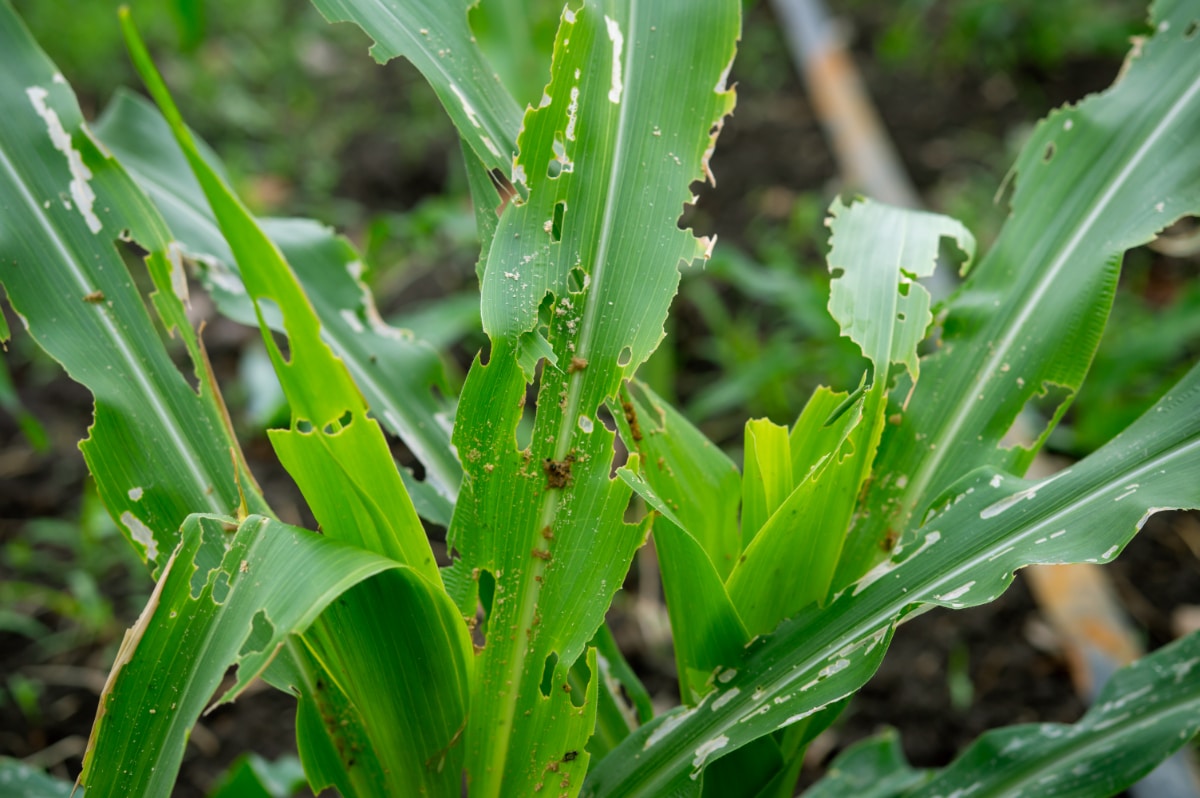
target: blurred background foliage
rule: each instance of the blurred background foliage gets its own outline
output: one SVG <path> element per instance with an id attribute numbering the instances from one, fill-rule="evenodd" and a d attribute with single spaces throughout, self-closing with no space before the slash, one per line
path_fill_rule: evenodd
<path id="1" fill-rule="evenodd" d="M 222 156 L 238 189 L 258 214 L 314 217 L 335 226 L 362 249 L 381 312 L 441 350 L 454 384 L 482 343 L 474 269 L 478 247 L 457 138 L 432 93 L 406 61 L 377 65 L 365 53 L 370 43 L 356 27 L 329 24 L 304 0 L 128 0 L 193 128 Z M 832 159 L 766 0 L 747 0 L 743 41 L 734 71 L 740 99 L 712 161 L 718 187 L 697 187 L 701 202 L 682 221 L 721 240 L 706 267 L 686 270 L 663 344 L 641 374 L 740 460 L 742 426 L 748 415 L 790 424 L 816 384 L 848 390 L 858 383 L 864 362 L 825 311 L 827 296 L 825 209 L 840 186 Z M 1111 84 L 1131 37 L 1145 31 L 1143 0 L 846 0 L 829 3 L 925 204 L 964 220 L 986 249 L 1007 213 L 996 193 L 1030 126 L 1051 107 Z M 22 661 L 90 669 L 75 680 L 101 678 L 124 628 L 135 616 L 151 585 L 84 480 L 75 445 L 90 415 L 87 394 L 72 388 L 15 324 L 15 336 L 0 372 L 0 475 L 11 485 L 0 497 L 0 648 L 10 652 L 0 683 L 0 728 L 34 729 L 24 740 L 0 737 L 0 749 L 23 757 L 71 719 L 85 735 L 91 715 L 54 707 L 63 674 L 15 666 Z M 1129 254 L 1110 325 L 1088 382 L 1049 445 L 1070 457 L 1085 454 L 1136 417 L 1200 354 L 1200 289 L 1195 252 L 1175 258 L 1144 248 Z M 13 0 L 13 4 L 78 93 L 86 115 L 97 117 L 118 86 L 138 86 L 120 40 L 114 4 L 103 0 Z M 263 486 L 296 501 L 260 433 L 280 415 L 279 400 L 256 333 L 215 318 L 204 335 Z M 483 0 L 470 21 L 502 80 L 523 103 L 537 102 L 561 6 L 556 0 Z M 31 510 L 28 485 L 36 479 L 59 492 Z"/>

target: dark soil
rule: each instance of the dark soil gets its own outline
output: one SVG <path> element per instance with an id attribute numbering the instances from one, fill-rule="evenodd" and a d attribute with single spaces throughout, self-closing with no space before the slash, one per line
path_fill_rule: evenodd
<path id="1" fill-rule="evenodd" d="M 887 725 L 896 726 L 914 766 L 942 766 L 983 730 L 1017 722 L 1076 720 L 1085 708 L 1073 690 L 1063 659 L 1021 578 L 998 602 L 966 611 L 932 611 L 901 626 L 880 672 L 810 753 L 815 767 L 804 777 L 811 780 L 835 752 Z M 689 217 L 699 231 L 752 250 L 756 236 L 784 220 L 773 208 L 804 192 L 830 192 L 836 188 L 836 166 L 762 4 L 753 10 L 735 79 L 740 79 L 738 110 L 726 125 L 713 164 L 720 188 L 703 192 L 701 206 Z M 860 41 L 867 83 L 920 191 L 934 200 L 945 180 L 992 169 L 997 142 L 1053 105 L 1106 86 L 1117 71 L 1117 62 L 1071 62 L 1052 74 L 1000 76 L 962 70 L 931 80 L 874 64 L 867 56 L 872 24 L 866 19 Z M 125 563 L 102 573 L 99 587 L 113 607 L 114 619 L 101 629 L 49 654 L 40 640 L 0 629 L 0 755 L 30 758 L 64 777 L 75 777 L 103 681 L 124 627 L 132 622 L 150 588 L 149 576 Z M 31 518 L 78 519 L 87 471 L 76 446 L 91 420 L 90 396 L 44 363 L 31 362 L 19 323 L 9 362 L 23 402 L 50 432 L 51 448 L 39 454 L 24 441 L 10 416 L 0 413 L 0 547 L 31 536 Z M 1200 604 L 1200 524 L 1193 515 L 1173 514 L 1154 518 L 1108 571 L 1151 650 L 1173 639 L 1173 614 L 1180 606 Z M 269 758 L 294 750 L 292 699 L 265 688 L 205 717 L 192 736 L 176 796 L 200 796 L 239 753 L 252 750 Z M 445 152 L 418 167 L 380 155 L 381 142 L 369 138 L 347 148 L 341 187 L 365 207 L 410 207 L 422 194 L 441 190 Z M 657 699 L 673 703 L 673 662 L 636 630 L 634 602 L 622 600 L 612 623 Z M 285 520 L 303 521 L 308 511 L 261 438 L 247 446 L 254 471 Z M 69 631 L 77 622 L 72 614 L 34 603 L 36 619 L 54 632 Z M 13 696 L 21 679 L 42 685 L 40 694 L 22 710 Z M 59 545 L 37 543 L 37 555 L 55 561 L 71 555 Z M 236 359 L 240 338 L 232 333 L 213 357 Z M 44 582 L 65 591 L 47 568 Z"/>

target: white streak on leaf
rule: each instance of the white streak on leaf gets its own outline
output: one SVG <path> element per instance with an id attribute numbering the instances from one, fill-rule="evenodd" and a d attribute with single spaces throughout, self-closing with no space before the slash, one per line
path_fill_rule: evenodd
<path id="1" fill-rule="evenodd" d="M 605 20 L 609 37 L 613 45 L 612 76 L 608 99 L 615 104 L 620 104 L 623 89 L 622 78 L 622 56 L 624 44 L 624 38 L 618 23 L 605 14 Z"/>
<path id="2" fill-rule="evenodd" d="M 697 779 L 704 765 L 711 754 L 727 746 L 730 738 L 726 735 L 721 735 L 717 737 L 707 741 L 701 745 L 696 749 L 694 758 L 692 763 L 695 770 L 691 775 L 692 781 Z"/>
<path id="3" fill-rule="evenodd" d="M 713 702 L 712 711 L 716 712 L 717 711 L 735 698 L 740 694 L 740 689 L 735 687 L 720 695 L 720 697 Z"/>
<path id="4" fill-rule="evenodd" d="M 172 289 L 178 298 L 190 308 L 190 302 L 187 278 L 183 262 L 183 247 L 178 241 L 171 241 L 167 249 L 167 256 L 171 266 L 171 272 L 170 276 Z"/>
<path id="5" fill-rule="evenodd" d="M 83 161 L 82 156 L 73 146 L 71 137 L 64 128 L 55 110 L 49 107 L 46 102 L 48 93 L 44 88 L 34 86 L 25 90 L 36 112 L 46 122 L 52 145 L 66 156 L 72 179 L 68 187 L 78 209 L 92 233 L 98 233 L 103 226 L 99 218 L 92 210 L 96 198 L 88 181 L 92 178 L 93 174 Z"/>
<path id="6" fill-rule="evenodd" d="M 456 84 L 452 82 L 449 85 L 451 90 L 459 101 L 471 124 L 477 128 L 481 128 L 482 126 L 472 105 Z"/>
<path id="7" fill-rule="evenodd" d="M 697 706 L 679 714 L 669 717 L 656 728 L 647 739 L 643 746 L 643 750 L 649 749 L 665 736 L 693 715 L 707 700 L 713 693 L 708 693 Z"/>
<path id="8" fill-rule="evenodd" d="M 125 511 L 120 518 L 121 522 L 128 528 L 135 541 L 145 546 L 147 559 L 156 562 L 158 555 L 157 545 L 151 529 L 129 511 Z"/>
<path id="9" fill-rule="evenodd" d="M 937 597 L 939 600 L 952 601 L 960 598 L 967 594 L 976 583 L 977 582 L 973 580 L 950 592 Z"/>
<path id="10" fill-rule="evenodd" d="M 348 326 L 356 333 L 361 333 L 365 332 L 365 328 L 354 312 L 347 308 L 343 308 L 339 313 Z"/>
<path id="11" fill-rule="evenodd" d="M 565 133 L 567 140 L 571 141 L 575 141 L 575 129 L 577 120 L 578 102 L 580 91 L 578 86 L 573 86 L 570 91 L 570 100 L 567 111 L 568 115 L 568 121 Z"/>

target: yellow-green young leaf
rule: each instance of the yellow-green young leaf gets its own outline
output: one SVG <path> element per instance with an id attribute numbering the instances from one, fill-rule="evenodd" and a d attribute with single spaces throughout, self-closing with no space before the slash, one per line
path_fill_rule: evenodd
<path id="1" fill-rule="evenodd" d="M 1147 241 L 1182 215 L 1200 213 L 1200 135 L 1200 50 L 1194 38 L 1195 5 L 1187 2 L 1156 2 L 1152 9 L 1154 31 L 1131 55 L 1121 76 L 1109 90 L 1052 113 L 1038 125 L 1017 161 L 1011 213 L 997 241 L 947 307 L 940 348 L 921 363 L 922 378 L 908 400 L 900 425 L 884 438 L 866 512 L 855 526 L 839 582 L 851 581 L 868 567 L 889 526 L 902 532 L 917 526 L 926 507 L 967 469 L 983 465 L 1022 472 L 1082 382 L 1108 316 L 1124 250 Z M 1025 404 L 1048 392 L 1055 407 L 1052 420 L 1030 449 L 999 446 Z M 907 385 L 899 387 L 898 399 L 908 395 Z"/>
<path id="2" fill-rule="evenodd" d="M 93 139 L 67 82 L 36 45 L 6 2 L 0 2 L 0 98 L 6 111 L 0 131 L 0 282 L 34 340 L 95 396 L 95 422 L 81 448 L 106 506 L 141 556 L 160 565 L 175 547 L 183 519 L 193 512 L 235 513 L 240 505 L 239 484 L 251 511 L 267 512 L 228 427 L 194 332 L 185 317 L 181 295 L 186 297 L 186 283 L 177 248 L 155 210 L 115 160 Z M 121 239 L 132 239 L 151 252 L 146 262 L 156 289 L 151 300 L 164 328 L 182 340 L 192 358 L 199 389 L 194 391 L 174 364 L 120 253 Z"/>
<path id="3" fill-rule="evenodd" d="M 392 328 L 380 319 L 370 292 L 361 279 L 364 265 L 350 243 L 323 225 L 305 220 L 261 220 L 264 231 L 278 246 L 293 269 L 320 320 L 322 337 L 345 364 L 381 423 L 401 438 L 426 469 L 426 481 L 436 494 L 429 497 L 443 526 L 448 520 L 461 478 L 461 469 L 449 446 L 450 410 L 434 397 L 434 386 L 450 395 L 436 351 L 406 331 Z M 198 267 L 200 278 L 224 315 L 251 326 L 257 324 L 254 304 L 243 283 L 237 263 L 190 168 L 168 125 L 150 102 L 120 90 L 97 122 L 94 132 L 156 204 L 179 244 Z M 282 316 L 268 307 L 262 316 L 273 330 L 283 332 Z M 197 148 L 218 173 L 221 163 L 198 141 Z"/>
<path id="4" fill-rule="evenodd" d="M 368 409 L 347 368 L 322 338 L 320 321 L 283 256 L 214 169 L 203 158 L 124 9 L 121 20 L 134 61 L 178 141 L 239 266 L 244 284 L 255 305 L 266 346 L 292 410 L 292 424 L 289 430 L 272 430 L 269 435 L 282 463 L 297 482 L 326 534 L 408 564 L 437 585 L 441 580 L 425 534 L 376 420 L 368 416 Z M 280 351 L 263 317 L 263 308 L 273 305 L 281 313 L 289 350 L 288 356 Z"/>
<path id="5" fill-rule="evenodd" d="M 852 435 L 863 429 L 863 398 L 859 398 L 840 414 L 832 415 L 848 397 L 819 387 L 797 421 L 794 429 L 769 460 L 758 456 L 760 474 L 770 468 L 783 470 L 789 478 L 785 490 L 765 523 L 748 545 L 725 583 L 728 593 L 750 634 L 763 634 L 774 628 L 780 621 L 810 603 L 824 601 L 834 575 L 845 534 L 860 487 L 861 472 Z M 792 463 L 800 465 L 803 470 L 791 471 Z M 777 439 L 779 434 L 772 429 L 771 437 Z M 764 472 L 763 484 L 770 481 Z"/>
<path id="6" fill-rule="evenodd" d="M 314 0 L 314 4 L 330 22 L 355 22 L 375 41 L 370 53 L 381 64 L 401 55 L 411 61 L 429 82 L 475 157 L 489 170 L 497 169 L 508 176 L 517 149 L 515 140 L 521 125 L 521 110 L 495 74 L 476 42 L 468 23 L 468 11 L 476 0 Z"/>
<path id="7" fill-rule="evenodd" d="M 1195 367 L 1170 393 L 1120 436 L 1069 470 L 1034 484 L 984 468 L 962 479 L 951 490 L 947 505 L 882 563 L 840 593 L 823 610 L 812 605 L 753 643 L 739 662 L 728 664 L 736 673 L 695 708 L 670 712 L 634 733 L 590 772 L 585 796 L 694 795 L 705 766 L 726 753 L 808 717 L 859 689 L 877 669 L 898 621 L 918 608 L 930 604 L 957 609 L 992 601 L 1010 585 L 1016 570 L 1031 564 L 1111 561 L 1152 513 L 1165 508 L 1200 508 L 1200 367 Z M 1159 758 L 1170 751 L 1159 738 L 1155 745 Z"/>
<path id="8" fill-rule="evenodd" d="M 188 734 L 230 666 L 237 665 L 237 680 L 218 702 L 231 700 L 264 669 L 290 635 L 304 631 L 324 608 L 350 586 L 399 565 L 387 559 L 260 516 L 251 516 L 239 526 L 227 518 L 195 514 L 185 522 L 179 547 L 173 552 L 141 617 L 125 637 L 103 693 L 85 760 L 81 783 L 93 795 L 171 795 Z M 421 579 L 408 568 L 409 579 Z"/>
<path id="9" fill-rule="evenodd" d="M 746 422 L 744 436 L 744 466 L 746 475 L 742 484 L 743 505 L 742 534 L 743 545 L 748 545 L 791 492 L 794 486 L 788 428 L 773 423 L 768 419 L 755 419 Z"/>
<path id="10" fill-rule="evenodd" d="M 453 438 L 466 473 L 449 538 L 468 566 L 495 581 L 466 738 L 472 791 L 479 796 L 532 795 L 538 786 L 573 795 L 578 791 L 590 759 L 583 751 L 595 722 L 595 678 L 588 682 L 586 697 L 563 689 L 569 669 L 583 655 L 646 532 L 644 527 L 623 522 L 631 491 L 622 481 L 610 479 L 614 437 L 599 412 L 659 341 L 681 267 L 704 255 L 705 245 L 677 224 L 691 182 L 704 176 L 712 129 L 732 106 L 733 97 L 723 83 L 738 37 L 740 4 L 734 0 L 694 2 L 593 0 L 563 12 L 546 99 L 526 114 L 515 171 L 529 198 L 505 210 L 491 245 L 483 278 L 483 319 L 492 344 L 486 365 L 476 361 L 463 388 Z M 541 361 L 536 415 L 528 449 L 517 448 L 516 433 L 533 370 L 531 355 L 548 346 L 554 358 Z"/>

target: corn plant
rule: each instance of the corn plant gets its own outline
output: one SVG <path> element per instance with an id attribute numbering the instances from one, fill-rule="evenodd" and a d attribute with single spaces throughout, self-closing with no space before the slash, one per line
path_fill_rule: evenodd
<path id="1" fill-rule="evenodd" d="M 739 0 L 580 0 L 563 9 L 542 99 L 523 111 L 496 79 L 468 24 L 469 0 L 314 0 L 330 21 L 353 20 L 372 37 L 377 60 L 405 56 L 426 76 L 461 135 L 481 240 L 481 313 L 489 343 L 450 402 L 432 348 L 379 318 L 352 244 L 314 221 L 255 219 L 230 188 L 217 157 L 193 136 L 125 13 L 122 20 L 132 56 L 156 105 L 123 93 L 94 125 L 84 122 L 67 81 L 41 52 L 5 1 L 0 6 L 0 280 L 29 334 L 95 396 L 95 420 L 81 448 L 107 508 L 157 580 L 153 595 L 123 643 L 103 694 L 80 781 L 90 795 L 169 795 L 189 733 L 231 666 L 237 679 L 214 703 L 230 702 L 256 677 L 297 697 L 297 745 L 310 786 L 346 795 L 791 796 L 805 749 L 879 666 L 898 623 L 933 605 L 960 609 L 996 599 L 1027 564 L 1112 560 L 1154 511 L 1200 506 L 1200 369 L 1192 369 L 1150 411 L 1096 453 L 1036 483 L 1021 476 L 1083 380 L 1108 315 L 1124 252 L 1200 206 L 1200 4 L 1162 0 L 1152 7 L 1153 34 L 1138 44 L 1113 88 L 1053 113 L 1036 128 L 1015 166 L 1011 214 L 997 243 L 975 264 L 971 233 L 950 218 L 853 199 L 830 208 L 830 312 L 871 364 L 859 385 L 817 389 L 793 426 L 747 422 L 742 470 L 634 375 L 658 345 L 682 269 L 701 265 L 713 245 L 677 225 L 735 99 L 727 80 L 740 31 Z M 932 795 L 1111 794 L 1139 778 L 1200 728 L 1200 635 L 1193 634 L 1119 673 L 1079 724 L 994 730 L 942 771 L 911 770 L 886 737 L 847 752 L 812 794 Z M 290 407 L 290 424 L 269 437 L 319 523 L 319 532 L 281 524 L 246 467 L 197 331 L 188 320 L 188 267 L 226 315 L 259 327 Z M 658 716 L 603 621 L 635 554 L 654 534 L 679 668 L 680 705 Z M 920 280 L 953 251 L 966 278 L 959 292 L 936 309 Z M 1027 447 L 1004 442 L 1021 409 L 1036 400 L 1055 402 L 1048 426 Z M 384 432 L 399 436 L 426 467 L 424 481 L 396 468 Z M 439 568 L 421 520 L 447 525 L 452 562 Z M 154 289 L 144 297 L 133 281 L 141 260 Z M 173 365 L 168 345 L 187 351 L 190 374 Z M 532 437 L 518 445 L 518 423 L 532 416 Z"/>

